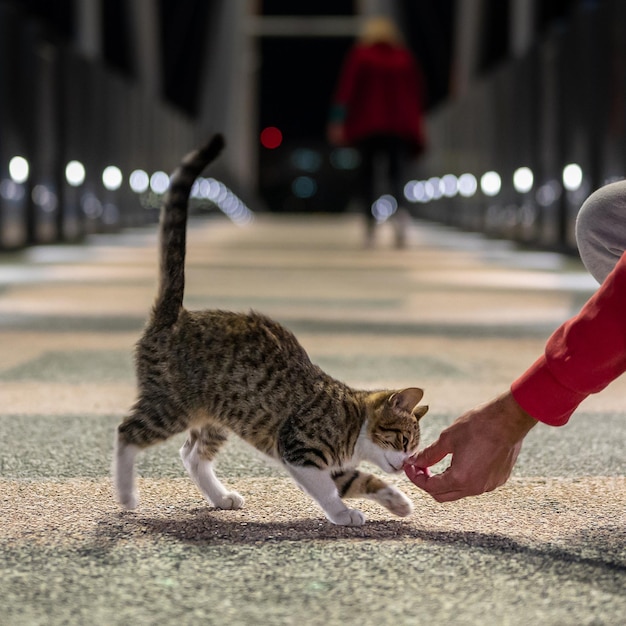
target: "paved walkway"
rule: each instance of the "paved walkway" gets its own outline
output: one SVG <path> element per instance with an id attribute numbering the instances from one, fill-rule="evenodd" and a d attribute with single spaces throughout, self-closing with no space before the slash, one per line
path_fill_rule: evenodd
<path id="1" fill-rule="evenodd" d="M 538 426 L 529 436 L 511 481 L 495 493 L 448 505 L 438 505 L 401 476 L 392 478 L 414 500 L 415 512 L 410 518 L 395 518 L 373 504 L 362 504 L 369 521 L 363 528 L 337 528 L 276 468 L 269 467 L 237 442 L 228 443 L 219 467 L 223 479 L 247 497 L 244 510 L 212 511 L 188 481 L 178 459 L 179 439 L 147 452 L 140 462 L 142 503 L 135 513 L 120 513 L 112 497 L 108 476 L 113 430 L 134 399 L 131 352 L 153 298 L 155 286 L 155 235 L 148 230 L 93 238 L 88 246 L 40 247 L 0 258 L 0 625 L 115 624 L 318 625 L 509 624 L 623 624 L 626 613 L 626 410 L 626 379 L 583 404 L 569 426 L 559 429 Z M 263 310 L 294 330 L 315 361 L 332 374 L 356 386 L 423 386 L 431 411 L 424 420 L 425 443 L 464 410 L 501 392 L 540 352 L 549 332 L 578 309 L 595 287 L 578 262 L 557 255 L 515 251 L 511 244 L 416 223 L 408 250 L 394 250 L 387 230 L 375 250 L 362 250 L 359 224 L 354 217 L 266 217 L 242 229 L 220 218 L 193 223 L 189 233 L 187 306 Z"/>

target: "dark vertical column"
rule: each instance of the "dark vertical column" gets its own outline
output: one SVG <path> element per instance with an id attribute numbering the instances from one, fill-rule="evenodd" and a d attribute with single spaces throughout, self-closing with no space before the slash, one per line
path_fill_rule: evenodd
<path id="1" fill-rule="evenodd" d="M 89 70 L 88 61 L 66 47 L 63 51 L 63 60 L 60 81 L 63 103 L 61 121 L 63 149 L 61 159 L 63 199 L 63 215 L 61 227 L 61 237 L 67 241 L 75 241 L 83 238 L 85 231 L 84 199 L 89 187 L 88 181 L 94 177 L 94 172 L 90 171 L 89 154 L 93 120 L 91 115 Z M 84 176 L 81 181 L 78 169 L 71 171 L 69 181 L 64 170 L 69 163 L 74 163 L 74 168 L 78 168 L 80 164 L 84 169 Z"/>
<path id="2" fill-rule="evenodd" d="M 10 5 L 0 2 L 0 91 L 1 95 L 0 100 L 0 248 L 15 248 L 25 244 L 27 237 L 27 215 L 30 197 L 30 186 L 28 178 L 16 181 L 11 178 L 9 170 L 10 161 L 15 157 L 22 157 L 30 163 L 33 155 L 29 152 L 26 136 L 28 117 L 23 114 L 22 95 L 26 80 L 21 62 L 22 40 L 21 24 L 16 14 Z"/>
<path id="3" fill-rule="evenodd" d="M 608 61 L 610 33 L 603 25 L 604 5 L 580 5 L 574 15 L 570 28 L 564 38 L 561 53 L 563 135 L 564 163 L 576 163 L 582 168 L 583 176 L 582 184 L 577 189 L 565 190 L 560 216 L 560 244 L 567 249 L 575 249 L 575 223 L 577 214 L 585 198 L 604 183 L 603 177 L 602 150 L 607 131 L 609 96 L 609 65 Z"/>
<path id="4" fill-rule="evenodd" d="M 24 130 L 27 149 L 32 158 L 30 176 L 30 200 L 27 206 L 27 243 L 42 243 L 55 241 L 58 237 L 57 226 L 57 216 L 60 209 L 58 160 L 59 152 L 59 105 L 56 75 L 58 60 L 57 47 L 47 40 L 39 24 L 33 21 L 26 20 L 22 32 L 19 56 L 22 87 L 19 96 L 20 110 L 19 115 L 20 125 Z"/>
<path id="5" fill-rule="evenodd" d="M 538 225 L 537 184 L 539 179 L 540 157 L 538 146 L 539 142 L 540 94 L 539 68 L 540 64 L 538 47 L 533 47 L 519 62 L 523 78 L 517 86 L 517 94 L 518 110 L 522 120 L 522 151 L 520 162 L 521 166 L 529 167 L 533 175 L 532 188 L 526 192 L 520 192 L 520 211 L 519 236 L 521 240 L 533 242 L 538 238 Z"/>
<path id="6" fill-rule="evenodd" d="M 559 222 L 563 195 L 561 182 L 563 163 L 563 120 L 561 114 L 560 64 L 562 36 L 558 33 L 553 34 L 544 42 L 538 51 L 538 91 L 537 95 L 538 107 L 536 143 L 537 182 L 535 195 L 537 206 L 537 231 L 536 243 L 540 245 L 554 246 L 561 239 Z"/>
<path id="7" fill-rule="evenodd" d="M 602 64 L 600 70 L 604 76 L 606 86 L 599 95 L 605 98 L 605 108 L 598 113 L 604 116 L 605 128 L 598 147 L 600 167 L 598 178 L 601 184 L 624 178 L 626 171 L 626 3 L 619 0 L 613 0 L 601 8 L 594 31 L 594 37 L 599 47 L 595 54 L 603 56 L 596 61 Z"/>

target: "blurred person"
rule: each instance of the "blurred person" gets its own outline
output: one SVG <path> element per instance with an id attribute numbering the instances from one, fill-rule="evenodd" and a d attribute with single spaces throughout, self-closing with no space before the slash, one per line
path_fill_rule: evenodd
<path id="1" fill-rule="evenodd" d="M 490 491 L 504 484 L 510 475 L 526 435 L 539 422 L 554 426 L 564 425 L 581 402 L 591 394 L 599 392 L 626 370 L 626 222 L 626 180 L 605 186 L 593 193 L 583 205 L 577 219 L 576 236 L 581 257 L 587 269 L 601 285 L 578 314 L 560 326 L 547 341 L 544 354 L 500 396 L 463 414 L 439 435 L 438 439 L 415 456 L 405 467 L 406 474 L 415 484 L 441 502 L 450 501 Z M 451 454 L 452 458 L 448 468 L 439 474 L 431 476 L 427 468 Z"/>
<path id="2" fill-rule="evenodd" d="M 339 146 L 351 145 L 360 151 L 361 161 L 358 182 L 363 199 L 366 225 L 366 245 L 372 245 L 376 223 L 372 207 L 377 198 L 376 175 L 379 167 L 385 170 L 387 192 L 393 195 L 398 206 L 395 219 L 396 246 L 405 246 L 408 213 L 401 207 L 404 182 L 402 177 L 403 167 L 409 158 L 418 156 L 425 149 L 425 137 L 423 127 L 423 99 L 424 89 L 421 69 L 417 61 L 404 44 L 400 32 L 393 21 L 385 17 L 374 17 L 365 21 L 359 39 L 346 56 L 338 81 L 331 108 L 327 132 L 330 143 Z"/>

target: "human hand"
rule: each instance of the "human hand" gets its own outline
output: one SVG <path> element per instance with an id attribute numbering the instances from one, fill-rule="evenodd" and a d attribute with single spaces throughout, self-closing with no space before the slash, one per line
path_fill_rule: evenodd
<path id="1" fill-rule="evenodd" d="M 330 122 L 327 127 L 327 138 L 330 144 L 336 146 L 343 146 L 346 142 L 344 124 L 337 122 Z"/>
<path id="2" fill-rule="evenodd" d="M 409 479 L 439 502 L 447 502 L 493 490 L 502 485 L 508 480 L 521 448 L 524 437 L 537 422 L 518 405 L 511 393 L 507 392 L 486 404 L 466 412 L 440 434 L 438 439 L 411 459 L 404 468 Z M 445 458 L 448 454 L 452 455 L 450 466 L 440 474 L 429 476 L 427 468 Z"/>

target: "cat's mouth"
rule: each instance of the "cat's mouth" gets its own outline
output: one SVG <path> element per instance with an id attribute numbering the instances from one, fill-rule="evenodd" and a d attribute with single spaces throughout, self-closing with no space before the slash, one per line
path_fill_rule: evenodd
<path id="1" fill-rule="evenodd" d="M 395 454 L 384 455 L 384 460 L 387 467 L 383 467 L 381 464 L 381 468 L 388 473 L 394 474 L 402 472 L 407 459 L 402 456 Z"/>

